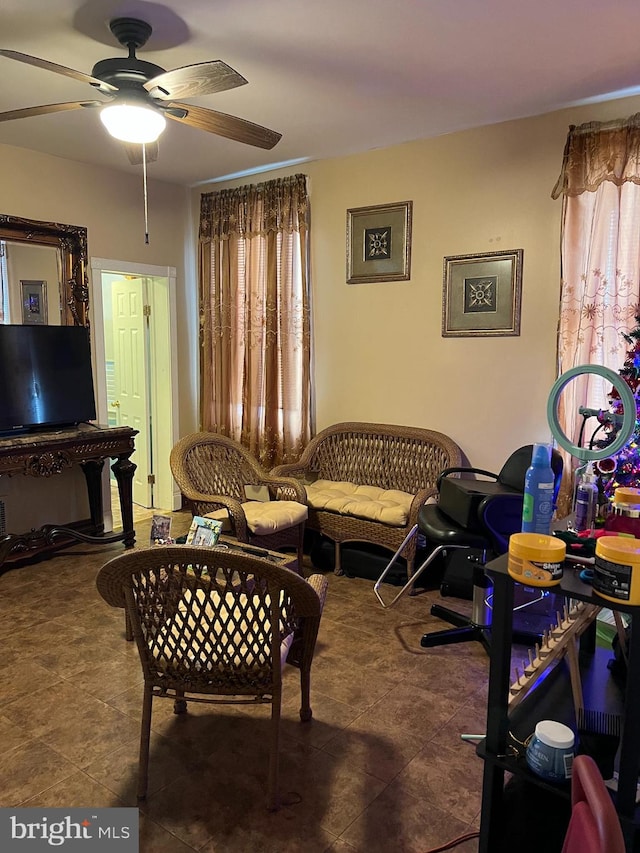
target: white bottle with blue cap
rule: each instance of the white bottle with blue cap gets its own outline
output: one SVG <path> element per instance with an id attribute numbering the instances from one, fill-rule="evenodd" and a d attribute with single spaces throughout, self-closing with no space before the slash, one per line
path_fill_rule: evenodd
<path id="1" fill-rule="evenodd" d="M 527 470 L 525 477 L 525 485 L 523 505 L 522 532 L 527 532 L 550 535 L 552 518 L 554 509 L 553 503 L 554 499 L 555 476 L 551 467 L 551 445 L 546 443 L 536 443 L 533 447 L 531 466 Z"/>

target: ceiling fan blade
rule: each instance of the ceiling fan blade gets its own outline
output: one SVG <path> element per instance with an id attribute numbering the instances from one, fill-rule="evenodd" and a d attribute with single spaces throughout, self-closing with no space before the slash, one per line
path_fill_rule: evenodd
<path id="1" fill-rule="evenodd" d="M 145 83 L 144 87 L 155 98 L 163 100 L 172 100 L 176 98 L 191 97 L 225 91 L 246 84 L 248 81 L 223 61 L 215 60 L 181 67 L 168 71 L 153 78 Z"/>
<path id="2" fill-rule="evenodd" d="M 66 111 L 82 108 L 102 106 L 104 102 L 94 101 L 79 101 L 77 102 L 66 102 L 55 104 L 50 104 L 8 111 L 0 113 L 0 122 L 5 121 Z"/>
<path id="3" fill-rule="evenodd" d="M 37 57 L 11 50 L 0 49 L 0 55 L 12 59 L 66 76 L 70 77 L 79 81 L 87 83 L 105 92 L 117 92 L 118 88 L 97 78 L 76 70 Z"/>
<path id="4" fill-rule="evenodd" d="M 269 150 L 273 148 L 281 138 L 282 134 L 234 116 L 204 108 L 182 103 L 171 103 L 175 106 L 185 111 L 186 115 L 174 115 L 170 108 L 164 111 L 165 115 L 175 121 L 221 136 L 250 145 Z"/>
<path id="5" fill-rule="evenodd" d="M 130 143 L 123 143 L 127 156 L 131 165 L 142 165 L 143 161 L 143 157 L 142 144 Z M 159 146 L 157 141 L 155 142 L 146 144 L 146 148 L 145 155 L 147 163 L 157 161 L 159 152 Z"/>

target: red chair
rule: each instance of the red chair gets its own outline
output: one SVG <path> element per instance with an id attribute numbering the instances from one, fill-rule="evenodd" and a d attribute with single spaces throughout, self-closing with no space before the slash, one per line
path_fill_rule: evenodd
<path id="1" fill-rule="evenodd" d="M 561 853 L 625 853 L 625 844 L 617 813 L 596 763 L 589 755 L 577 755 L 573 763 L 571 787 L 572 813 Z"/>

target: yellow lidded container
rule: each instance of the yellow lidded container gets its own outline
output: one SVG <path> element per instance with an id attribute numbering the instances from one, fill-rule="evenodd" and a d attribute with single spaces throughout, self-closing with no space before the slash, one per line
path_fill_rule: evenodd
<path id="1" fill-rule="evenodd" d="M 631 538 L 611 535 L 599 538 L 596 544 L 593 586 L 593 591 L 600 596 L 614 602 L 625 602 L 631 605 L 640 605 L 640 540 Z"/>
<path id="2" fill-rule="evenodd" d="M 619 487 L 615 489 L 611 506 L 611 510 L 605 521 L 605 530 L 621 533 L 640 538 L 640 489 L 627 487 Z"/>
<path id="3" fill-rule="evenodd" d="M 566 554 L 566 545 L 563 541 L 552 536 L 534 533 L 516 533 L 510 536 L 508 558 L 508 573 L 516 580 L 527 585 L 540 586 L 549 586 L 558 584 L 562 578 L 563 570 L 563 564 Z"/>
<path id="4" fill-rule="evenodd" d="M 640 489 L 629 487 L 619 487 L 614 490 L 613 503 L 614 507 L 620 506 L 629 511 L 636 511 L 640 513 Z"/>

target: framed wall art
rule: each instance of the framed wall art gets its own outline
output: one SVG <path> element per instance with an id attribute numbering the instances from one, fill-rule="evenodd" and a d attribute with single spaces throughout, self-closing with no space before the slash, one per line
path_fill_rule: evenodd
<path id="1" fill-rule="evenodd" d="M 489 336 L 519 336 L 520 324 L 523 255 L 522 248 L 491 253 L 444 257 L 444 268 L 442 337 Z"/>
<path id="2" fill-rule="evenodd" d="M 22 310 L 22 324 L 47 324 L 47 308 L 46 281 L 26 280 L 21 280 Z"/>
<path id="3" fill-rule="evenodd" d="M 411 200 L 390 204 L 347 209 L 347 283 L 351 284 L 408 280 L 410 276 L 412 205 Z"/>

